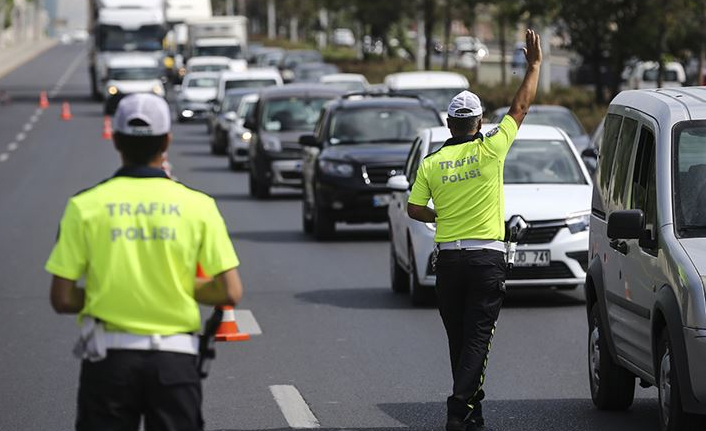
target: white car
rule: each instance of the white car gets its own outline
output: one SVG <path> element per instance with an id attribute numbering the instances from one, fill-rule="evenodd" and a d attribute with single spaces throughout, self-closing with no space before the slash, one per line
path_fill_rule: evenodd
<path id="1" fill-rule="evenodd" d="M 226 90 L 240 88 L 251 88 L 256 89 L 271 86 L 279 86 L 283 85 L 283 80 L 278 70 L 274 68 L 252 68 L 245 71 L 238 72 L 226 71 L 221 74 L 216 98 L 220 102 L 224 97 Z"/>
<path id="2" fill-rule="evenodd" d="M 237 109 L 236 113 L 237 117 L 229 129 L 227 147 L 227 153 L 229 161 L 229 166 L 231 170 L 245 169 L 249 160 L 248 153 L 250 143 L 252 136 L 252 132 L 244 127 L 245 120 L 253 111 L 259 98 L 258 94 L 250 94 L 243 97 Z"/>
<path id="3" fill-rule="evenodd" d="M 324 84 L 336 86 L 346 91 L 355 92 L 363 92 L 369 89 L 369 83 L 365 76 L 361 74 L 351 73 L 337 73 L 320 76 L 320 82 Z"/>
<path id="4" fill-rule="evenodd" d="M 464 76 L 453 72 L 431 71 L 420 71 L 418 72 L 404 72 L 387 75 L 384 80 L 384 84 L 391 92 L 421 96 L 431 100 L 437 108 L 445 120 L 448 105 L 454 96 L 460 92 L 469 88 L 469 82 Z"/>
<path id="5" fill-rule="evenodd" d="M 659 63 L 652 61 L 646 61 L 644 62 L 639 62 L 627 68 L 622 72 L 621 77 L 624 81 L 622 86 L 622 90 L 638 89 L 650 89 L 657 88 L 657 80 L 659 72 Z M 682 65 L 678 62 L 665 62 L 662 79 L 662 88 L 671 88 L 683 86 L 686 80 L 686 74 Z"/>
<path id="6" fill-rule="evenodd" d="M 180 123 L 189 120 L 205 118 L 208 112 L 211 108 L 210 101 L 215 99 L 220 75 L 218 72 L 194 72 L 186 75 L 178 92 L 176 102 L 176 108 L 177 118 Z"/>
<path id="7" fill-rule="evenodd" d="M 591 178 L 568 135 L 559 128 L 546 126 L 522 125 L 505 161 L 504 172 L 505 219 L 520 215 L 526 222 L 529 228 L 517 245 L 515 264 L 506 281 L 508 287 L 550 286 L 571 289 L 583 284 L 588 260 L 588 229 L 592 192 Z M 441 147 L 450 136 L 449 129 L 442 127 L 423 129 L 413 145 L 402 175 L 391 177 L 387 186 L 394 190 L 388 210 L 391 241 L 390 265 L 392 289 L 397 292 L 411 291 L 413 304 L 424 304 L 432 295 L 436 280 L 431 261 L 434 244 L 435 225 L 412 220 L 407 214 L 407 203 L 410 185 L 414 181 L 419 163 L 425 156 Z M 497 125 L 489 124 L 482 127 L 483 134 Z"/>
<path id="8" fill-rule="evenodd" d="M 203 72 L 242 71 L 247 69 L 247 61 L 240 59 L 234 60 L 227 57 L 217 56 L 205 56 L 201 57 L 195 57 L 188 60 L 185 68 L 187 73 L 198 72 Z"/>
<path id="9" fill-rule="evenodd" d="M 141 54 L 127 54 L 110 57 L 107 61 L 107 77 L 103 89 L 104 97 L 106 101 L 105 111 L 108 115 L 114 113 L 120 99 L 128 94 L 137 93 L 152 93 L 162 97 L 166 96 L 163 81 L 163 71 L 158 60 L 153 56 Z"/>

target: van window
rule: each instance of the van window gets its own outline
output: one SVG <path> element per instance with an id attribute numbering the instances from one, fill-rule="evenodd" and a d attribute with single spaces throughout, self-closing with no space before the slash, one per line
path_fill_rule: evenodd
<path id="1" fill-rule="evenodd" d="M 627 188 L 631 185 L 627 177 L 629 170 L 633 146 L 637 132 L 638 121 L 625 117 L 621 130 L 613 162 L 613 166 L 611 175 L 610 194 L 608 209 L 610 211 L 625 209 L 627 206 L 625 201 Z"/>
<path id="2" fill-rule="evenodd" d="M 656 239 L 657 224 L 656 203 L 656 176 L 655 153 L 655 141 L 654 134 L 644 126 L 641 131 L 634 165 L 632 187 L 631 202 L 630 209 L 641 209 L 645 215 L 646 229 L 650 229 L 652 241 Z"/>
<path id="3" fill-rule="evenodd" d="M 602 143 L 599 152 L 599 168 L 597 176 L 597 183 L 604 201 L 608 196 L 608 188 L 611 175 L 611 170 L 621 124 L 622 120 L 621 116 L 613 114 L 609 114 L 606 118 L 604 128 Z"/>
<path id="4" fill-rule="evenodd" d="M 677 231 L 681 237 L 706 237 L 706 121 L 689 121 L 677 124 L 674 133 L 675 140 L 674 153 L 675 151 L 673 190 L 676 224 Z"/>
<path id="5" fill-rule="evenodd" d="M 418 136 L 414 142 L 405 164 L 405 168 L 404 173 L 411 185 L 412 176 L 416 173 L 411 172 L 413 165 L 418 164 L 419 155 L 419 151 L 421 144 L 422 140 Z M 417 163 L 414 162 L 416 158 Z"/>

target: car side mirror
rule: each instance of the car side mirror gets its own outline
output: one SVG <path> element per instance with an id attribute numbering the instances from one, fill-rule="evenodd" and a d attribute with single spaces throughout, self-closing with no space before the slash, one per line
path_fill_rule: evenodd
<path id="1" fill-rule="evenodd" d="M 645 225 L 644 214 L 642 210 L 635 209 L 633 210 L 621 210 L 615 211 L 610 214 L 608 219 L 607 236 L 611 239 L 640 239 L 643 235 Z"/>
<path id="2" fill-rule="evenodd" d="M 598 155 L 597 150 L 594 148 L 586 148 L 581 152 L 581 156 L 582 158 L 591 159 L 597 159 Z"/>
<path id="3" fill-rule="evenodd" d="M 252 116 L 248 116 L 245 120 L 243 124 L 243 127 L 252 131 L 254 131 L 257 129 L 256 122 L 255 118 Z"/>
<path id="4" fill-rule="evenodd" d="M 409 190 L 410 185 L 408 180 L 406 176 L 402 174 L 398 175 L 395 175 L 389 178 L 386 184 L 386 187 L 394 191 L 403 192 Z"/>
<path id="5" fill-rule="evenodd" d="M 299 144 L 303 146 L 320 148 L 321 144 L 319 143 L 314 135 L 303 135 L 299 137 Z"/>
<path id="6" fill-rule="evenodd" d="M 237 113 L 233 111 L 230 111 L 226 113 L 224 117 L 227 121 L 231 122 L 235 122 L 237 119 Z"/>

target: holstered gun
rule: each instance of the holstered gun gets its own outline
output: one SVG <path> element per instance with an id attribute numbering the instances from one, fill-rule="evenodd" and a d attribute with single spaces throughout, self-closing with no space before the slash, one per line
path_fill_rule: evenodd
<path id="1" fill-rule="evenodd" d="M 205 323 L 203 332 L 199 337 L 199 344 L 198 367 L 199 374 L 202 379 L 207 377 L 209 373 L 211 362 L 216 358 L 215 339 L 216 332 L 222 320 L 223 312 L 219 307 L 215 307 L 213 312 Z"/>

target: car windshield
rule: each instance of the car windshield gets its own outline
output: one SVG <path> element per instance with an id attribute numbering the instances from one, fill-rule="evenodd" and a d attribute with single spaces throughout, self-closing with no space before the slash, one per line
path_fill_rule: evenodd
<path id="1" fill-rule="evenodd" d="M 248 93 L 244 93 L 242 94 L 226 94 L 221 107 L 221 112 L 227 112 L 236 111 L 236 110 L 244 96 Z"/>
<path id="2" fill-rule="evenodd" d="M 164 32 L 161 26 L 153 25 L 143 26 L 136 30 L 126 30 L 119 26 L 101 25 L 98 32 L 98 38 L 97 43 L 102 51 L 158 51 L 162 49 L 162 40 Z"/>
<path id="3" fill-rule="evenodd" d="M 226 90 L 230 89 L 245 88 L 260 88 L 275 85 L 276 81 L 273 79 L 242 79 L 240 80 L 234 80 L 226 81 L 225 86 Z"/>
<path id="4" fill-rule="evenodd" d="M 113 68 L 108 71 L 108 78 L 111 80 L 125 81 L 130 80 L 155 80 L 160 78 L 160 72 L 158 68 L 150 67 L 138 67 L 134 68 Z"/>
<path id="5" fill-rule="evenodd" d="M 676 222 L 676 229 L 691 236 L 706 236 L 706 121 L 687 122 L 677 126 L 675 134 L 676 140 L 675 146 L 676 154 L 674 169 L 674 191 Z"/>
<path id="6" fill-rule="evenodd" d="M 514 141 L 508 153 L 504 167 L 504 184 L 587 184 L 579 164 L 569 146 L 568 142 L 560 140 L 523 140 L 519 139 Z"/>
<path id="7" fill-rule="evenodd" d="M 190 67 L 191 71 L 196 72 L 219 72 L 225 70 L 229 68 L 229 66 L 225 64 L 204 64 L 200 65 L 194 65 Z"/>
<path id="8" fill-rule="evenodd" d="M 643 81 L 652 81 L 656 82 L 658 79 L 659 70 L 657 67 L 653 69 L 649 69 L 644 71 L 643 76 Z M 662 78 L 663 82 L 678 82 L 678 76 L 677 71 L 673 70 L 667 70 L 669 69 L 663 71 Z"/>
<path id="9" fill-rule="evenodd" d="M 306 67 L 300 67 L 295 70 L 295 76 L 298 81 L 307 82 L 315 82 L 319 81 L 322 76 L 338 72 L 338 70 L 335 66 L 327 65 L 323 65 L 311 66 L 307 65 Z"/>
<path id="10" fill-rule="evenodd" d="M 319 118 L 321 109 L 324 103 L 331 99 L 327 98 L 314 98 L 290 97 L 292 98 L 268 100 L 265 105 L 262 122 L 262 126 L 265 131 L 301 131 L 312 132 Z"/>
<path id="11" fill-rule="evenodd" d="M 188 81 L 187 88 L 215 88 L 218 83 L 218 78 L 195 78 Z"/>
<path id="12" fill-rule="evenodd" d="M 453 97 L 464 89 L 458 88 L 426 88 L 424 89 L 414 89 L 394 90 L 395 93 L 409 95 L 413 95 L 423 97 L 432 101 L 438 111 L 446 111 Z"/>
<path id="13" fill-rule="evenodd" d="M 283 62 L 285 66 L 290 68 L 295 66 L 301 63 L 316 63 L 321 62 L 322 58 L 321 54 L 316 51 L 305 51 L 303 52 L 291 53 L 283 56 Z"/>
<path id="14" fill-rule="evenodd" d="M 194 57 L 209 56 L 214 56 L 227 57 L 233 59 L 239 59 L 243 58 L 242 50 L 241 50 L 240 46 L 234 45 L 236 46 L 198 46 L 194 48 Z"/>
<path id="15" fill-rule="evenodd" d="M 350 144 L 384 142 L 411 143 L 417 133 L 418 129 L 439 126 L 440 122 L 437 113 L 429 109 L 402 107 L 398 108 L 380 107 L 342 110 L 338 112 L 330 123 L 330 143 L 334 145 L 339 144 Z"/>
<path id="16" fill-rule="evenodd" d="M 249 101 L 241 101 L 240 105 L 238 106 L 237 113 L 238 117 L 244 119 L 251 115 L 253 111 L 253 109 L 256 105 L 256 100 L 253 100 Z"/>

